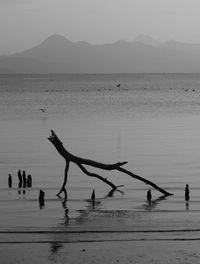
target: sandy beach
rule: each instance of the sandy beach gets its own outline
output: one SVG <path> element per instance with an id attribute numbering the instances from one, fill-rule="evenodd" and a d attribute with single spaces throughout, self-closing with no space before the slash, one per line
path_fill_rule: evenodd
<path id="1" fill-rule="evenodd" d="M 131 241 L 122 241 L 118 241 L 106 242 L 107 241 L 99 242 L 61 243 L 60 242 L 46 243 L 34 243 L 26 244 L 28 243 L 16 244 L 1 244 L 0 248 L 1 260 L 2 264 L 27 263 L 34 264 L 39 262 L 44 264 L 53 263 L 61 263 L 80 264 L 87 263 L 91 264 L 94 263 L 99 264 L 103 263 L 107 264 L 114 263 L 135 263 L 144 264 L 148 263 L 157 264 L 159 263 L 168 264 L 172 263 L 177 264 L 181 264 L 185 263 L 196 264 L 200 262 L 199 241 Z"/>
<path id="2" fill-rule="evenodd" d="M 150 204 L 146 201 L 137 200 L 137 202 L 120 199 L 117 195 L 113 197 L 105 197 L 97 199 L 97 204 L 93 208 L 89 200 L 76 201 L 70 198 L 66 203 L 63 199 L 54 198 L 50 197 L 46 199 L 44 208 L 39 208 L 38 200 L 34 198 L 39 190 L 33 190 L 27 190 L 26 196 L 22 199 L 1 201 L 1 210 L 0 219 L 1 223 L 0 234 L 0 247 L 1 263 L 5 264 L 24 263 L 28 263 L 32 264 L 40 262 L 45 264 L 54 263 L 79 263 L 107 263 L 150 263 L 154 264 L 159 263 L 199 263 L 200 257 L 199 245 L 200 235 L 199 221 L 200 215 L 196 202 L 191 202 L 186 206 L 185 201 L 180 201 L 178 206 L 176 202 L 178 196 L 171 196 L 164 199 L 157 199 Z M 116 200 L 118 204 L 132 202 L 132 209 L 124 210 L 101 209 L 111 204 L 115 205 Z M 15 193 L 17 191 L 8 189 L 2 192 L 5 196 L 7 192 Z M 82 207 L 82 209 L 73 209 L 77 207 Z"/>

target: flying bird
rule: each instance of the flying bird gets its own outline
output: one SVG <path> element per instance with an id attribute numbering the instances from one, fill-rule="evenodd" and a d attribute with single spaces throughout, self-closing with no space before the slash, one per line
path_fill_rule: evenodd
<path id="1" fill-rule="evenodd" d="M 46 112 L 46 109 L 42 108 L 40 109 L 43 113 Z"/>

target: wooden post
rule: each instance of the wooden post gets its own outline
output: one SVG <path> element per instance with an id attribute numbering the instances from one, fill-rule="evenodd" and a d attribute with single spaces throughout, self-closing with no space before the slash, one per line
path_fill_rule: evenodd
<path id="1" fill-rule="evenodd" d="M 94 188 L 91 196 L 92 205 L 94 208 L 95 204 L 95 191 Z"/>
<path id="2" fill-rule="evenodd" d="M 190 185 L 186 184 L 185 191 L 185 201 L 189 201 L 190 199 L 190 195 L 189 186 Z"/>
<path id="3" fill-rule="evenodd" d="M 27 176 L 27 187 L 30 188 L 32 187 L 32 178 L 30 174 Z"/>
<path id="4" fill-rule="evenodd" d="M 152 198 L 151 190 L 148 190 L 147 193 L 147 201 L 150 202 L 151 202 Z"/>
<path id="5" fill-rule="evenodd" d="M 19 181 L 18 186 L 20 189 L 22 186 L 22 177 L 21 170 L 19 170 L 18 173 L 18 177 Z"/>
<path id="6" fill-rule="evenodd" d="M 39 196 L 39 205 L 41 209 L 43 208 L 45 204 L 44 200 L 45 192 L 40 189 Z"/>
<path id="7" fill-rule="evenodd" d="M 12 188 L 12 178 L 11 174 L 9 174 L 8 181 L 8 187 L 11 188 Z"/>
<path id="8" fill-rule="evenodd" d="M 26 180 L 26 173 L 24 169 L 23 172 L 22 176 L 23 180 L 23 188 L 26 188 L 27 183 Z"/>

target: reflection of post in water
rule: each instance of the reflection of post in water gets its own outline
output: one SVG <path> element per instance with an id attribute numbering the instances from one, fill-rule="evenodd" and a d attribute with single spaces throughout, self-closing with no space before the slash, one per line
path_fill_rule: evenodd
<path id="1" fill-rule="evenodd" d="M 79 210 L 80 214 L 80 215 L 75 218 L 76 223 L 79 224 L 83 224 L 89 219 L 91 218 L 89 217 L 95 213 L 99 213 L 97 212 L 100 211 L 101 205 L 101 201 L 97 201 L 95 197 L 95 194 L 94 189 L 91 196 L 91 198 L 86 200 L 88 203 L 87 207 L 85 208 L 87 209 Z"/>
<path id="2" fill-rule="evenodd" d="M 64 214 L 65 219 L 64 224 L 66 227 L 69 223 L 69 218 L 70 220 L 68 213 L 69 215 L 69 211 L 67 207 L 64 211 L 65 215 Z"/>
<path id="3" fill-rule="evenodd" d="M 154 200 L 148 201 L 147 199 L 147 203 L 143 205 L 144 209 L 145 209 L 149 211 L 155 208 L 157 205 L 158 204 L 162 201 L 166 199 L 166 197 L 168 196 L 165 195 L 161 196 L 158 198 Z"/>
<path id="4" fill-rule="evenodd" d="M 22 188 L 18 189 L 18 193 L 19 195 L 23 194 L 25 199 L 26 190 L 24 189 L 20 189 Z"/>
<path id="5" fill-rule="evenodd" d="M 11 188 L 12 188 L 12 178 L 11 174 L 9 174 L 8 181 L 8 187 Z"/>
<path id="6" fill-rule="evenodd" d="M 61 248 L 63 248 L 63 244 L 60 242 L 54 241 L 56 242 L 51 242 L 50 245 L 50 251 L 52 256 L 56 255 Z M 56 261 L 55 262 L 56 264 Z"/>
<path id="7" fill-rule="evenodd" d="M 44 195 L 45 197 L 45 192 L 40 189 L 39 196 L 39 205 L 40 209 L 43 209 L 45 206 Z"/>
<path id="8" fill-rule="evenodd" d="M 189 210 L 189 202 L 187 201 L 185 202 L 186 210 Z"/>

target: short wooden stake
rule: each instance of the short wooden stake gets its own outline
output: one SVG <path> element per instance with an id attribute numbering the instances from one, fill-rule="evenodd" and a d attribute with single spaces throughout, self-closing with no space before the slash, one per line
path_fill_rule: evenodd
<path id="1" fill-rule="evenodd" d="M 40 189 L 39 196 L 39 205 L 41 209 L 43 208 L 45 204 L 44 200 L 45 192 Z"/>
<path id="2" fill-rule="evenodd" d="M 150 202 L 151 202 L 152 197 L 151 190 L 148 190 L 147 195 L 147 201 Z"/>
<path id="3" fill-rule="evenodd" d="M 186 184 L 185 191 L 185 201 L 189 201 L 190 199 L 190 195 L 189 186 L 190 185 Z"/>
<path id="4" fill-rule="evenodd" d="M 19 170 L 18 173 L 18 177 L 19 181 L 18 186 L 20 189 L 22 186 L 22 177 L 21 170 Z"/>
<path id="5" fill-rule="evenodd" d="M 32 187 L 32 178 L 30 174 L 27 176 L 27 187 L 30 188 Z"/>
<path id="6" fill-rule="evenodd" d="M 95 191 L 94 188 L 91 196 L 92 204 L 93 207 L 95 204 Z"/>
<path id="7" fill-rule="evenodd" d="M 8 184 L 9 188 L 12 188 L 12 177 L 10 173 L 8 179 Z"/>
<path id="8" fill-rule="evenodd" d="M 23 180 L 23 188 L 26 188 L 27 183 L 26 180 L 26 173 L 24 169 L 23 172 L 22 176 Z"/>

